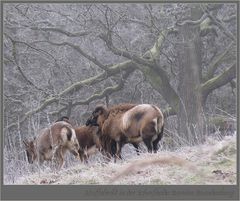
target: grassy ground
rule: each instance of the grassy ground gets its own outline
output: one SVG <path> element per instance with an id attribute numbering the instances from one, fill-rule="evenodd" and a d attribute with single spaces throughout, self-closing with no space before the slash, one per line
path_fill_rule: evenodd
<path id="1" fill-rule="evenodd" d="M 64 168 L 59 171 L 53 171 L 48 168 L 40 170 L 33 174 L 19 178 L 14 184 L 68 184 L 72 185 L 89 184 L 114 184 L 145 185 L 151 184 L 162 185 L 170 185 L 189 184 L 193 185 L 212 184 L 236 184 L 236 136 L 227 136 L 222 140 L 220 141 L 209 138 L 207 142 L 202 145 L 182 148 L 173 152 L 167 151 L 160 151 L 156 154 L 142 153 L 138 156 L 125 151 L 123 161 L 118 160 L 116 164 L 112 161 L 106 163 L 100 153 L 91 158 L 88 164 L 84 164 L 79 162 L 74 163 L 71 167 Z"/>

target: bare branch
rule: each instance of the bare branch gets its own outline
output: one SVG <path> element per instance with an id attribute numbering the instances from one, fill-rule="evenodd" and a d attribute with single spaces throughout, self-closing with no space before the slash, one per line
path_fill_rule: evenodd
<path id="1" fill-rule="evenodd" d="M 108 73 L 106 72 L 100 73 L 100 74 L 84 80 L 82 81 L 77 82 L 68 87 L 61 92 L 55 96 L 50 96 L 46 99 L 44 100 L 40 106 L 33 110 L 27 112 L 19 121 L 20 123 L 24 122 L 27 118 L 36 113 L 43 110 L 44 109 L 48 106 L 53 103 L 58 102 L 61 97 L 71 92 L 79 90 L 83 87 L 87 85 L 92 85 L 97 83 L 105 79 L 110 76 L 117 74 L 122 71 L 129 70 L 134 70 L 136 67 L 135 63 L 134 63 L 130 61 L 127 61 L 114 65 L 110 68 L 109 69 Z M 8 125 L 9 126 L 4 129 L 9 129 L 13 127 L 15 127 L 18 125 L 15 123 Z"/>
<path id="2" fill-rule="evenodd" d="M 219 65 L 223 60 L 226 56 L 231 50 L 234 43 L 232 42 L 226 49 L 226 50 L 210 63 L 209 67 L 206 69 L 208 69 L 208 73 L 207 71 L 205 78 L 204 76 L 203 81 L 206 81 L 212 78 L 213 77 L 215 72 Z"/>
<path id="3" fill-rule="evenodd" d="M 2 95 L 7 99 L 8 99 L 13 102 L 19 105 L 19 104 L 23 107 L 25 107 L 24 102 L 19 99 L 16 99 L 10 95 L 4 94 Z"/>
<path id="4" fill-rule="evenodd" d="M 25 81 L 36 89 L 43 92 L 48 95 L 45 90 L 44 90 L 37 86 L 29 79 L 28 78 L 25 74 L 20 66 L 18 61 L 17 59 L 16 44 L 17 42 L 12 39 L 12 38 L 8 36 L 12 43 L 13 47 L 13 54 L 14 62 L 13 60 L 9 60 L 14 63 L 22 76 L 25 80 Z"/>
<path id="5" fill-rule="evenodd" d="M 232 21 L 237 19 L 237 16 L 236 15 L 232 15 L 227 18 L 222 20 L 224 23 L 228 23 Z"/>
<path id="6" fill-rule="evenodd" d="M 63 29 L 51 27 L 29 27 L 30 29 L 35 30 L 48 31 L 60 33 L 70 37 L 78 37 L 85 36 L 91 33 L 90 31 L 86 31 L 82 32 L 72 33 L 68 31 L 63 30 Z"/>
<path id="7" fill-rule="evenodd" d="M 71 43 L 67 42 L 58 43 L 50 41 L 37 41 L 40 42 L 46 42 L 53 45 L 60 46 L 65 46 L 65 45 L 70 47 L 74 49 L 83 56 L 92 62 L 99 67 L 107 72 L 109 71 L 109 68 L 104 65 L 100 62 L 94 57 L 91 56 L 86 53 L 78 46 Z"/>
<path id="8" fill-rule="evenodd" d="M 205 102 L 208 95 L 214 90 L 222 86 L 223 86 L 235 78 L 236 78 L 236 63 L 235 63 L 221 74 L 207 81 L 201 85 L 201 89 L 203 98 L 204 103 Z"/>
<path id="9" fill-rule="evenodd" d="M 124 22 L 128 22 L 138 24 L 142 26 L 146 27 L 150 29 L 152 27 L 150 26 L 146 23 L 143 21 L 136 19 L 130 19 L 132 18 L 124 20 Z"/>
<path id="10" fill-rule="evenodd" d="M 190 20 L 186 20 L 180 23 L 180 21 L 179 23 L 178 21 L 176 25 L 181 26 L 183 26 L 187 24 L 190 25 L 198 25 L 202 23 L 208 16 L 209 15 L 206 14 L 202 15 L 203 16 L 199 19 L 194 21 Z"/>
<path id="11" fill-rule="evenodd" d="M 122 79 L 121 80 L 117 85 L 110 87 L 105 88 L 101 93 L 95 94 L 85 100 L 79 101 L 74 103 L 73 106 L 82 105 L 84 105 L 88 104 L 94 100 L 98 99 L 102 99 L 103 98 L 107 95 L 109 95 L 117 91 L 118 91 L 123 88 L 124 84 L 124 80 Z M 127 76 L 124 76 L 124 79 L 125 79 L 134 71 L 130 70 L 132 71 L 128 71 Z"/>
<path id="12" fill-rule="evenodd" d="M 149 61 L 138 56 L 134 54 L 124 50 L 120 49 L 117 48 L 113 46 L 111 38 L 109 35 L 100 34 L 99 37 L 104 41 L 105 41 L 107 46 L 114 54 L 125 57 L 129 59 L 134 61 L 135 62 L 140 64 L 143 65 L 151 66 L 152 64 L 152 62 L 149 62 Z"/>
<path id="13" fill-rule="evenodd" d="M 76 23 L 80 21 L 76 18 L 76 19 L 71 18 L 69 14 L 66 14 L 62 12 L 49 9 L 43 8 L 42 6 L 38 6 L 37 4 L 36 8 L 41 12 L 43 11 L 51 13 L 55 13 L 55 14 L 59 15 L 59 16 L 64 18 L 70 22 L 75 24 L 79 26 L 79 25 L 82 26 L 80 23 Z M 39 23 L 38 21 L 34 24 Z"/>
<path id="14" fill-rule="evenodd" d="M 112 36 L 108 35 L 107 36 L 103 34 L 99 36 L 104 40 L 111 51 L 116 54 L 120 56 L 123 56 L 132 60 L 136 63 L 136 67 L 142 71 L 146 76 L 148 80 L 153 87 L 155 89 L 160 93 L 161 93 L 166 100 L 172 108 L 176 111 L 178 111 L 180 102 L 179 99 L 178 95 L 175 91 L 170 84 L 167 74 L 162 67 L 156 64 L 156 62 L 149 60 L 143 59 L 143 57 L 139 57 L 135 55 L 131 55 L 129 52 L 115 48 L 112 43 L 111 37 Z M 165 36 L 169 33 L 171 33 L 175 31 L 174 29 L 169 29 L 165 31 L 163 31 L 160 35 L 156 43 L 152 49 L 151 48 L 149 52 L 153 52 L 154 56 L 158 56 L 157 55 L 163 43 Z"/>
<path id="15" fill-rule="evenodd" d="M 219 19 L 218 19 L 211 14 L 209 10 L 205 7 L 204 9 L 203 7 L 204 12 L 208 14 L 208 17 L 212 20 L 214 24 L 218 26 L 223 32 L 223 33 L 234 41 L 236 41 L 236 37 L 229 31 L 227 29 L 223 24 L 223 22 Z"/>
<path id="16" fill-rule="evenodd" d="M 42 53 L 50 57 L 54 60 L 55 63 L 56 61 L 56 60 L 53 55 L 52 55 L 46 51 L 38 48 L 34 47 L 26 42 L 20 41 L 14 39 L 10 36 L 8 34 L 4 33 L 4 35 L 8 37 L 12 42 L 25 45 L 28 47 L 29 47 L 34 50 Z"/>
<path id="17" fill-rule="evenodd" d="M 173 28 L 169 28 L 161 32 L 160 33 L 158 38 L 156 42 L 151 49 L 147 51 L 140 57 L 134 54 L 124 50 L 116 48 L 113 44 L 112 41 L 110 33 L 107 34 L 109 35 L 101 34 L 99 36 L 102 40 L 106 42 L 106 44 L 111 51 L 115 54 L 121 56 L 123 56 L 141 65 L 150 66 L 150 67 L 154 67 L 156 66 L 154 62 L 151 61 L 155 59 L 160 55 L 160 50 L 164 41 L 164 40 L 169 33 L 172 33 L 177 31 Z"/>
<path id="18" fill-rule="evenodd" d="M 120 90 L 124 87 L 124 83 L 128 77 L 134 70 L 135 69 L 130 69 L 126 71 L 123 76 L 119 83 L 117 85 L 109 87 L 106 87 L 102 92 L 93 94 L 93 95 L 88 98 L 87 99 L 78 101 L 73 103 L 72 106 L 73 107 L 77 106 L 78 105 L 87 105 L 91 102 L 98 99 L 101 99 L 112 94 L 112 93 L 116 92 Z M 60 113 L 67 109 L 67 106 L 64 107 L 57 111 L 50 113 L 51 115 L 55 115 Z"/>

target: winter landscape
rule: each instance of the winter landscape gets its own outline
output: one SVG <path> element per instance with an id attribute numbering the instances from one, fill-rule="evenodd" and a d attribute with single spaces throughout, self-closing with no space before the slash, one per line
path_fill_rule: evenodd
<path id="1" fill-rule="evenodd" d="M 237 67 L 237 5 L 232 3 L 74 3 L 3 3 L 3 106 L 4 112 L 3 145 L 3 183 L 7 185 L 108 185 L 231 185 L 237 182 Z"/>

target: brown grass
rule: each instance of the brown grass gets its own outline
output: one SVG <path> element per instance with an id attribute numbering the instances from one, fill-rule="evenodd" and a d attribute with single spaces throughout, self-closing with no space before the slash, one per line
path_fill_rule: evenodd
<path id="1" fill-rule="evenodd" d="M 155 154 L 143 152 L 138 157 L 130 145 L 123 147 L 123 160 L 119 160 L 115 164 L 112 159 L 108 164 L 100 153 L 90 158 L 88 165 L 77 161 L 75 161 L 72 166 L 62 169 L 61 171 L 55 172 L 47 168 L 28 176 L 24 176 L 18 179 L 14 184 L 67 184 L 71 185 L 92 184 L 97 184 L 101 185 L 110 183 L 113 184 L 146 185 L 152 184 L 161 185 L 179 185 L 183 184 L 188 185 L 221 184 L 236 184 L 236 135 L 232 136 L 229 136 L 220 141 L 209 138 L 207 142 L 203 145 L 182 147 L 176 151 L 168 151 L 162 150 Z"/>

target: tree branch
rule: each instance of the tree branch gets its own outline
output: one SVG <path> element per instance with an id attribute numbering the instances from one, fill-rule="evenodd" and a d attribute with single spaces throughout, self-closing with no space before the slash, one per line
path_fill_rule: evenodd
<path id="1" fill-rule="evenodd" d="M 214 90 L 222 86 L 223 86 L 229 82 L 233 79 L 236 78 L 236 63 L 233 64 L 233 65 L 226 70 L 221 74 L 207 81 L 201 85 L 202 97 L 203 102 L 205 102 L 207 98 L 208 95 Z"/>
<path id="2" fill-rule="evenodd" d="M 117 85 L 110 87 L 105 88 L 102 92 L 92 95 L 92 96 L 85 100 L 79 101 L 74 103 L 73 106 L 81 105 L 85 105 L 88 104 L 94 100 L 101 99 L 105 97 L 107 95 L 109 95 L 117 91 L 118 91 L 124 87 L 124 82 L 123 78 Z M 124 79 L 125 79 L 134 71 L 132 70 L 127 72 L 130 73 L 126 76 L 124 76 Z"/>
<path id="3" fill-rule="evenodd" d="M 149 61 L 140 57 L 139 57 L 136 55 L 132 53 L 130 53 L 127 51 L 120 49 L 117 48 L 113 46 L 111 36 L 108 34 L 109 35 L 101 34 L 100 33 L 99 38 L 101 38 L 104 42 L 105 40 L 105 42 L 107 46 L 114 54 L 125 57 L 129 59 L 134 61 L 135 62 L 140 64 L 149 66 L 152 65 Z"/>
<path id="4" fill-rule="evenodd" d="M 158 55 L 159 57 L 160 51 L 160 50 L 164 41 L 164 40 L 168 34 L 172 33 L 176 33 L 177 30 L 173 28 L 169 28 L 160 32 L 159 36 L 156 41 L 152 48 L 144 53 L 143 56 L 140 57 L 134 54 L 124 50 L 120 49 L 117 48 L 113 45 L 110 33 L 106 34 L 108 35 L 102 34 L 100 34 L 99 37 L 105 42 L 107 46 L 114 54 L 125 57 L 139 64 L 149 66 L 155 66 L 155 64 L 151 61 L 157 58 Z"/>
<path id="5" fill-rule="evenodd" d="M 135 69 L 128 69 L 126 71 L 122 77 L 122 78 L 118 84 L 117 85 L 105 88 L 102 92 L 93 94 L 93 95 L 88 98 L 87 99 L 78 101 L 73 103 L 72 106 L 73 107 L 77 106 L 78 105 L 87 105 L 91 102 L 95 100 L 105 98 L 103 97 L 108 96 L 113 93 L 120 90 L 124 87 L 124 83 L 125 81 L 128 77 L 134 70 Z M 67 109 L 67 105 L 59 110 L 51 113 L 51 112 L 48 114 L 54 115 L 58 114 L 62 112 Z"/>
<path id="6" fill-rule="evenodd" d="M 151 68 L 143 66 L 138 66 L 138 70 L 139 68 L 144 74 L 153 88 L 160 93 L 173 110 L 177 113 L 179 111 L 179 107 L 181 103 L 181 102 L 178 95 L 174 89 L 171 85 L 168 77 L 167 74 L 161 67 L 157 66 Z"/>
<path id="7" fill-rule="evenodd" d="M 51 54 L 44 50 L 34 47 L 26 42 L 15 40 L 10 36 L 8 34 L 4 33 L 4 35 L 8 37 L 12 42 L 13 43 L 18 44 L 16 43 L 21 44 L 22 44 L 28 47 L 29 47 L 34 50 L 38 52 L 40 52 L 50 57 L 56 62 L 56 60 Z"/>
<path id="8" fill-rule="evenodd" d="M 106 72 L 104 72 L 90 78 L 86 79 L 82 81 L 77 82 L 68 87 L 61 92 L 55 96 L 51 97 L 51 96 L 44 100 L 41 105 L 34 110 L 28 111 L 19 121 L 19 123 L 21 123 L 25 121 L 28 117 L 44 109 L 49 105 L 53 103 L 58 102 L 61 97 L 70 93 L 74 91 L 80 90 L 83 87 L 87 85 L 92 85 L 102 81 L 102 80 L 106 79 L 106 78 L 119 73 L 126 70 L 132 70 L 136 69 L 136 64 L 131 61 L 126 61 L 112 66 L 111 68 L 110 66 L 108 73 Z M 4 130 L 12 128 L 17 126 L 17 123 L 13 123 L 4 129 Z"/>
<path id="9" fill-rule="evenodd" d="M 156 59 L 160 54 L 160 50 L 164 41 L 164 40 L 169 33 L 171 32 L 171 33 L 177 30 L 171 29 L 167 29 L 169 30 L 165 30 L 161 31 L 158 37 L 158 38 L 152 48 L 145 53 L 144 52 L 143 58 L 147 58 L 146 57 L 153 59 Z"/>
<path id="10" fill-rule="evenodd" d="M 35 30 L 48 31 L 60 33 L 70 37 L 78 37 L 85 36 L 91 33 L 90 31 L 86 31 L 82 32 L 72 33 L 68 31 L 62 30 L 64 29 L 49 27 L 29 27 L 30 29 Z"/>
<path id="11" fill-rule="evenodd" d="M 207 17 L 207 14 L 203 14 L 205 15 L 201 15 L 203 16 L 199 19 L 194 21 L 192 20 L 186 20 L 180 23 L 181 22 L 177 22 L 176 25 L 181 26 L 183 26 L 187 24 L 190 25 L 198 25 L 202 23 Z"/>
<path id="12" fill-rule="evenodd" d="M 137 24 L 141 25 L 150 29 L 152 27 L 143 21 L 137 19 L 133 19 L 129 18 L 130 19 L 125 19 L 124 22 L 134 23 Z"/>
<path id="13" fill-rule="evenodd" d="M 148 79 L 153 88 L 163 95 L 164 98 L 173 109 L 177 112 L 178 112 L 180 102 L 177 94 L 170 84 L 168 77 L 166 73 L 160 66 L 155 63 L 157 62 L 147 60 L 142 57 L 139 57 L 135 55 L 131 55 L 129 52 L 115 48 L 112 43 L 111 36 L 109 35 L 100 35 L 103 41 L 104 40 L 111 51 L 116 54 L 133 60 L 137 64 L 137 68 L 141 70 Z M 156 57 L 159 52 L 160 54 L 160 49 L 167 34 L 168 34 L 173 31 L 176 31 L 173 29 L 169 29 L 160 33 L 159 37 L 157 41 L 154 45 L 152 49 L 148 50 Z"/>
<path id="14" fill-rule="evenodd" d="M 128 69 L 134 70 L 140 66 L 136 64 L 139 63 L 146 66 L 150 72 L 148 72 L 150 80 L 153 77 L 157 79 L 157 84 L 153 82 L 153 87 L 164 94 L 164 98 L 166 98 L 170 105 L 173 108 L 177 111 L 178 107 L 177 106 L 179 102 L 176 93 L 172 93 L 170 84 L 165 87 L 165 82 L 169 83 L 168 80 L 167 75 L 162 72 L 160 68 L 157 70 L 154 62 L 145 59 L 141 57 L 135 55 L 131 55 L 130 53 L 123 50 L 119 50 L 112 46 L 111 40 L 106 40 L 106 42 L 109 46 L 115 53 L 119 55 L 124 56 L 130 60 L 114 65 L 110 67 L 106 67 L 91 56 L 85 53 L 80 47 L 70 43 L 66 42 L 61 43 L 57 43 L 49 41 L 41 41 L 43 42 L 47 42 L 54 45 L 60 46 L 67 45 L 78 51 L 82 55 L 91 61 L 98 66 L 103 68 L 106 71 L 95 76 L 79 82 L 77 82 L 70 86 L 65 89 L 61 92 L 55 96 L 50 96 L 42 102 L 40 106 L 34 110 L 27 112 L 20 120 L 20 124 L 30 116 L 36 113 L 45 109 L 49 105 L 53 103 L 58 102 L 61 97 L 71 92 L 80 90 L 83 86 L 95 84 L 111 76 L 119 73 Z M 162 32 L 153 48 L 149 51 L 152 54 L 157 56 L 165 37 L 169 33 L 169 29 L 168 31 Z M 119 89 L 120 86 L 116 87 L 111 88 L 107 88 L 105 92 L 100 94 L 96 94 L 89 98 L 86 102 L 91 101 L 96 98 L 105 97 L 106 93 L 112 92 Z M 14 123 L 5 128 L 8 129 L 18 125 Z M 163 78 L 161 78 L 157 75 L 160 71 Z M 167 99 L 165 96 L 167 91 L 168 96 Z M 83 102 L 78 102 L 77 104 L 83 104 Z M 173 95 L 172 101 L 170 100 Z M 152 69 L 149 68 L 152 67 Z"/>
<path id="15" fill-rule="evenodd" d="M 203 81 L 205 82 L 213 77 L 215 72 L 219 65 L 230 51 L 231 51 L 231 49 L 234 43 L 232 42 L 223 53 L 219 55 L 216 59 L 212 61 L 207 69 L 208 69 L 208 71 L 204 77 L 203 76 Z"/>
<path id="16" fill-rule="evenodd" d="M 227 23 L 237 19 L 237 16 L 236 15 L 232 15 L 227 18 L 222 20 L 223 22 Z"/>
<path id="17" fill-rule="evenodd" d="M 227 29 L 223 24 L 223 22 L 219 19 L 216 18 L 212 15 L 211 14 L 209 10 L 205 7 L 204 9 L 203 7 L 204 12 L 208 14 L 208 16 L 212 21 L 212 22 L 220 28 L 223 32 L 223 33 L 234 41 L 236 41 L 236 37 L 229 31 Z"/>
<path id="18" fill-rule="evenodd" d="M 18 41 L 13 40 L 10 36 L 8 36 L 12 43 L 12 51 L 14 62 L 13 60 L 9 60 L 14 63 L 22 76 L 26 82 L 32 86 L 36 89 L 43 92 L 44 93 L 48 95 L 49 95 L 46 91 L 41 88 L 37 86 L 29 79 L 28 78 L 25 74 L 20 66 L 18 61 L 17 59 L 16 44 Z"/>
<path id="19" fill-rule="evenodd" d="M 109 68 L 104 65 L 95 58 L 91 56 L 86 53 L 78 46 L 71 43 L 67 42 L 58 43 L 50 41 L 37 41 L 40 42 L 46 42 L 53 45 L 60 46 L 65 46 L 65 45 L 70 47 L 77 51 L 79 53 L 90 61 L 94 63 L 94 64 L 98 66 L 102 69 L 108 72 L 109 70 Z"/>

